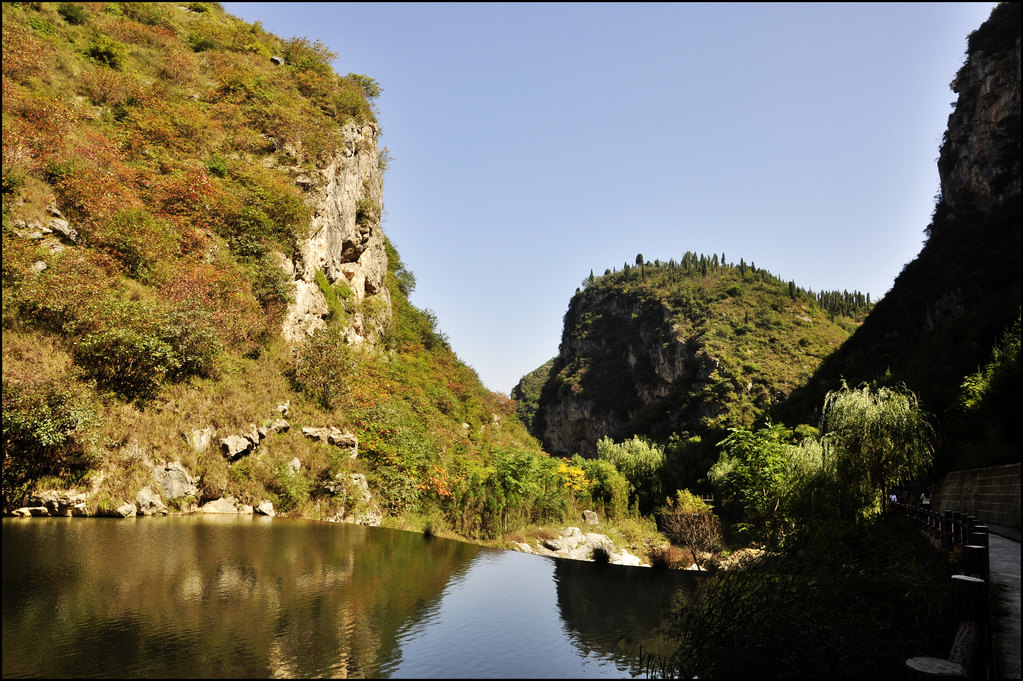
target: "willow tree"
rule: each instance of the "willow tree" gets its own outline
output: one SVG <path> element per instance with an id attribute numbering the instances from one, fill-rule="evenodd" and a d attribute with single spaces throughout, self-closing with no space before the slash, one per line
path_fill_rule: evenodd
<path id="1" fill-rule="evenodd" d="M 891 489 L 898 483 L 918 477 L 928 469 L 933 459 L 934 433 L 929 414 L 921 409 L 915 394 L 904 388 L 871 387 L 866 384 L 852 390 L 843 382 L 842 388 L 828 393 L 825 398 L 820 425 L 825 467 L 832 473 L 842 512 L 864 514 L 884 504 Z"/>

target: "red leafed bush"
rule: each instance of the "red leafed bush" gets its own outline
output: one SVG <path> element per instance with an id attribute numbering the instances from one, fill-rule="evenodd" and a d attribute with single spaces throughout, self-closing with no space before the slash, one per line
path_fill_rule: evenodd
<path id="1" fill-rule="evenodd" d="M 258 303 L 253 295 L 251 283 L 239 272 L 221 265 L 216 266 L 203 263 L 181 264 L 173 277 L 161 287 L 160 292 L 169 301 L 180 306 L 186 303 L 209 311 L 213 318 L 215 326 L 224 344 L 235 345 L 256 337 L 264 330 L 264 319 Z"/>

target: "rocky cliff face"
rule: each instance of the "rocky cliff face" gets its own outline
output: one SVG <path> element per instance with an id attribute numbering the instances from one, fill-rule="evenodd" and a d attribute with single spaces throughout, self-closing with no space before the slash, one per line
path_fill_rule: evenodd
<path id="1" fill-rule="evenodd" d="M 943 416 L 953 404 L 964 377 L 989 361 L 992 346 L 1020 314 L 1020 269 L 1020 3 L 1003 3 L 994 9 L 990 18 L 968 37 L 967 59 L 950 86 L 958 95 L 937 161 L 942 190 L 923 250 L 906 267 L 860 329 L 826 362 L 798 397 L 805 413 L 844 377 L 850 383 L 880 379 L 903 382 L 917 393 L 926 409 Z"/>
<path id="2" fill-rule="evenodd" d="M 1008 201 L 1018 201 L 1020 193 L 1020 77 L 1021 70 L 1020 12 L 1018 3 L 1007 3 L 995 10 L 989 20 L 969 37 L 968 59 L 949 86 L 959 97 L 950 118 L 938 162 L 941 185 L 941 206 L 947 220 L 955 220 L 957 213 L 970 212 L 989 214 Z"/>
<path id="3" fill-rule="evenodd" d="M 295 181 L 307 192 L 306 200 L 313 215 L 309 236 L 299 245 L 298 254 L 292 259 L 281 256 L 282 267 L 294 280 L 295 301 L 289 307 L 281 332 L 289 341 L 300 341 L 324 325 L 329 311 L 327 300 L 316 280 L 317 271 L 322 272 L 330 284 L 347 286 L 353 296 L 345 303 L 348 320 L 346 338 L 351 343 L 373 342 L 380 334 L 391 312 L 390 295 L 384 283 L 387 271 L 386 241 L 379 225 L 383 202 L 383 181 L 379 163 L 377 140 L 379 129 L 375 124 L 349 122 L 343 129 L 345 144 L 326 165 L 315 173 L 300 173 Z"/>
<path id="4" fill-rule="evenodd" d="M 548 451 L 557 454 L 595 456 L 597 440 L 607 436 L 617 441 L 637 434 L 666 442 L 673 434 L 703 437 L 730 427 L 751 426 L 756 417 L 808 379 L 822 358 L 849 336 L 850 319 L 836 320 L 804 294 L 793 293 L 789 285 L 766 272 L 741 266 L 699 263 L 693 253 L 687 264 L 654 262 L 639 269 L 605 274 L 574 295 L 566 312 L 559 354 L 543 375 L 529 374 L 513 391 L 526 407 L 519 416 Z"/>
<path id="5" fill-rule="evenodd" d="M 623 435 L 642 410 L 661 403 L 684 387 L 690 392 L 700 392 L 718 363 L 702 351 L 698 343 L 687 343 L 672 326 L 669 311 L 642 297 L 603 292 L 584 292 L 572 298 L 566 317 L 562 343 L 548 382 L 541 394 L 540 408 L 534 423 L 534 433 L 551 453 L 596 456 L 596 441 L 605 436 L 617 437 Z M 687 411 L 708 416 L 719 411 L 713 404 L 703 403 Z"/>

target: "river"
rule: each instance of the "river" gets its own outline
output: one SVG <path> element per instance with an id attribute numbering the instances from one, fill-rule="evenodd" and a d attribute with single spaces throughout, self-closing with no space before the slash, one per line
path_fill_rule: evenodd
<path id="1" fill-rule="evenodd" d="M 635 676 L 643 671 L 633 652 L 637 646 L 667 653 L 671 645 L 656 634 L 666 605 L 694 588 L 696 574 L 553 559 L 394 530 L 300 520 L 205 515 L 121 520 L 100 518 L 3 519 L 3 564 L 2 669 L 4 677 L 186 677 L 565 678 Z"/>

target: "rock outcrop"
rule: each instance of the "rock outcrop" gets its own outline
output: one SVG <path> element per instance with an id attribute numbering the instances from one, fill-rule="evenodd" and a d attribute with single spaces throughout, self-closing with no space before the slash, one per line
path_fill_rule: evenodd
<path id="1" fill-rule="evenodd" d="M 281 331 L 287 340 L 299 342 L 323 326 L 330 311 L 327 300 L 316 280 L 316 273 L 320 271 L 331 285 L 342 284 L 352 293 L 352 300 L 346 306 L 347 320 L 346 339 L 354 345 L 378 338 L 391 312 L 390 295 L 385 283 L 387 260 L 384 235 L 380 228 L 383 199 L 383 183 L 377 148 L 378 127 L 370 122 L 359 124 L 351 122 L 343 127 L 345 145 L 318 173 L 303 172 L 295 181 L 307 192 L 307 202 L 313 214 L 309 237 L 299 244 L 298 254 L 292 259 L 280 256 L 281 266 L 294 280 L 294 301 L 289 307 Z"/>
<path id="2" fill-rule="evenodd" d="M 179 460 L 168 464 L 154 465 L 151 469 L 152 475 L 164 498 L 171 500 L 175 500 L 187 497 L 197 497 L 199 493 L 198 480 L 194 479 Z"/>
<path id="3" fill-rule="evenodd" d="M 344 431 L 334 425 L 329 427 L 303 427 L 302 431 L 305 436 L 313 440 L 341 448 L 349 451 L 349 458 L 353 459 L 358 456 L 358 441 L 356 436 L 352 432 Z"/>
<path id="4" fill-rule="evenodd" d="M 989 214 L 1006 201 L 1020 200 L 1020 109 L 1021 50 L 1019 29 L 1020 11 L 1017 3 L 1015 7 L 996 8 L 990 20 L 969 36 L 968 58 L 949 86 L 959 95 L 954 110 L 950 116 L 938 162 L 941 185 L 941 202 L 950 217 L 963 210 Z"/>
<path id="5" fill-rule="evenodd" d="M 703 420 L 717 416 L 724 410 L 722 391 L 714 386 L 725 383 L 735 393 L 732 374 L 706 347 L 701 335 L 675 324 L 676 311 L 659 299 L 639 291 L 625 291 L 613 286 L 594 286 L 572 296 L 566 316 L 561 345 L 539 397 L 537 411 L 530 424 L 532 434 L 542 441 L 546 450 L 559 455 L 596 456 L 596 443 L 601 437 L 623 438 L 636 430 L 635 421 L 642 415 L 665 439 L 672 431 L 697 430 Z"/>
<path id="6" fill-rule="evenodd" d="M 512 542 L 513 548 L 521 552 L 558 558 L 593 561 L 605 559 L 609 563 L 619 565 L 649 567 L 648 563 L 643 563 L 639 557 L 632 554 L 624 548 L 618 548 L 607 535 L 593 532 L 583 532 L 579 527 L 566 527 L 555 537 L 538 540 L 532 545 L 521 542 Z"/>

